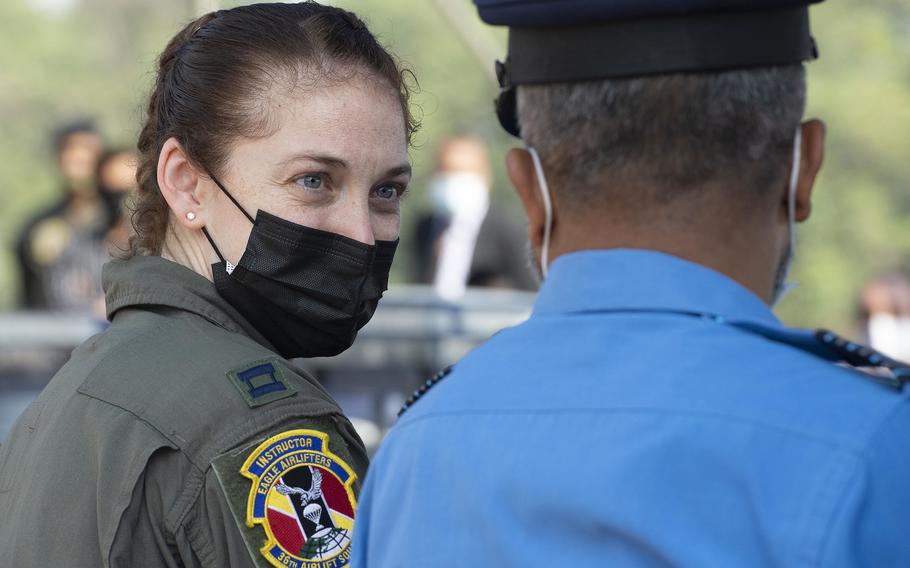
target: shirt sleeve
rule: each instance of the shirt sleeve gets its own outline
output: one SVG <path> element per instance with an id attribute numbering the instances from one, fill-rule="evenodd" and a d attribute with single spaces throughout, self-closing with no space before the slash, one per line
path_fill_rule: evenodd
<path id="1" fill-rule="evenodd" d="M 314 492 L 319 485 L 319 502 L 336 526 L 339 542 L 346 545 L 356 509 L 356 498 L 368 462 L 362 443 L 347 420 L 337 416 L 326 416 L 272 426 L 217 457 L 203 470 L 179 450 L 167 449 L 154 453 L 132 492 L 130 503 L 119 522 L 107 565 L 114 567 L 128 566 L 214 568 L 272 567 L 262 550 L 266 540 L 263 526 L 247 524 L 248 503 L 253 484 L 243 473 L 244 464 L 254 453 L 265 461 L 278 460 L 279 450 L 268 452 L 273 443 L 290 454 L 278 465 L 288 469 L 317 467 L 322 477 L 319 482 L 310 481 L 304 488 Z M 314 444 L 305 448 L 291 442 L 305 440 Z"/>
<path id="2" fill-rule="evenodd" d="M 221 567 L 243 568 L 268 565 L 256 564 L 248 551 L 213 470 L 209 469 L 202 479 L 202 486 L 196 501 L 172 533 L 166 529 L 166 519 L 181 499 L 185 489 L 185 480 L 195 478 L 194 467 L 180 451 L 163 450 L 153 455 L 133 491 L 131 501 L 119 523 L 111 550 L 108 565 L 112 568 L 139 566 L 158 567 L 216 568 Z"/>
<path id="3" fill-rule="evenodd" d="M 180 551 L 180 557 L 187 566 L 197 566 L 205 568 L 212 568 L 229 566 L 233 568 L 252 568 L 258 566 L 267 566 L 267 564 L 255 562 L 247 548 L 225 496 L 215 476 L 214 471 L 210 469 L 206 475 L 203 490 L 187 521 L 183 524 L 176 540 Z"/>
<path id="4" fill-rule="evenodd" d="M 179 545 L 167 533 L 164 520 L 169 507 L 178 497 L 180 485 L 173 482 L 187 475 L 192 466 L 180 452 L 163 448 L 151 456 L 135 486 L 128 506 L 119 520 L 106 566 L 113 568 L 140 566 L 160 567 L 197 566 L 195 561 L 188 562 L 181 558 Z"/>
<path id="5" fill-rule="evenodd" d="M 910 540 L 906 535 L 906 528 L 910 523 L 910 431 L 910 405 L 905 398 L 883 422 L 870 442 L 836 509 L 823 545 L 819 566 L 832 567 L 886 567 L 910 566 Z"/>

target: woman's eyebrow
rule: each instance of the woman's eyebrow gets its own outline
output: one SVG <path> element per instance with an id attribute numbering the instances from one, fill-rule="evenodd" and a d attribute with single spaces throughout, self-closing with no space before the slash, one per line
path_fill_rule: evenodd
<path id="1" fill-rule="evenodd" d="M 405 164 L 389 169 L 382 177 L 395 177 L 403 175 L 411 176 L 412 172 L 412 168 L 410 164 Z"/>
<path id="2" fill-rule="evenodd" d="M 330 167 L 341 169 L 345 169 L 349 167 L 349 163 L 345 160 L 339 157 L 328 155 L 303 153 L 296 154 L 278 163 L 277 167 L 286 167 L 296 162 L 305 160 L 312 161 L 323 164 Z M 412 176 L 412 167 L 409 163 L 405 163 L 398 166 L 391 168 L 384 173 L 382 177 L 396 177 L 402 175 Z"/>
<path id="3" fill-rule="evenodd" d="M 306 160 L 312 161 L 323 164 L 327 166 L 342 169 L 348 168 L 348 162 L 341 158 L 331 155 L 327 155 L 304 153 L 296 154 L 282 161 L 277 164 L 278 167 L 285 167 L 299 161 Z"/>

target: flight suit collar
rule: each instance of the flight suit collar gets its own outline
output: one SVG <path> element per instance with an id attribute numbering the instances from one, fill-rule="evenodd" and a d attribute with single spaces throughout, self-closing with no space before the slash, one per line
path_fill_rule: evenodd
<path id="1" fill-rule="evenodd" d="M 701 265 L 668 254 L 648 250 L 614 249 L 575 252 L 558 257 L 550 267 L 548 278 L 544 282 L 534 308 L 534 315 L 605 311 L 663 311 L 720 316 L 730 320 L 747 321 L 774 326 L 782 325 L 769 307 L 756 295 L 727 276 Z"/>
<path id="2" fill-rule="evenodd" d="M 125 308 L 140 308 L 144 306 L 164 306 L 178 309 L 199 315 L 212 323 L 230 331 L 245 334 L 272 351 L 276 350 L 243 316 L 219 295 L 212 282 L 187 267 L 158 256 L 136 256 L 126 260 L 115 260 L 106 264 L 103 269 L 102 279 L 106 303 L 107 318 L 112 321 L 118 311 Z"/>

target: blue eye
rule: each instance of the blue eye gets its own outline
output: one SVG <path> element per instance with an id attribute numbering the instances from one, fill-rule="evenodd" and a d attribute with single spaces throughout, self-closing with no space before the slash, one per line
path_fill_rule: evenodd
<path id="1" fill-rule="evenodd" d="M 381 187 L 376 190 L 376 195 L 382 199 L 395 199 L 398 195 L 398 191 L 396 187 L 387 185 Z"/>
<path id="2" fill-rule="evenodd" d="M 300 178 L 299 178 L 298 182 L 306 188 L 312 190 L 317 190 L 322 188 L 323 184 L 323 180 L 321 176 L 317 175 L 306 175 Z"/>

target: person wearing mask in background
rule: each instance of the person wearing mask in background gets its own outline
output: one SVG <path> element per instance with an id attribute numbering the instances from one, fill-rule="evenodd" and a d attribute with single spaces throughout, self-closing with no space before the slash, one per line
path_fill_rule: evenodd
<path id="1" fill-rule="evenodd" d="M 94 172 L 99 196 L 104 209 L 105 221 L 98 233 L 99 254 L 95 256 L 95 264 L 92 272 L 98 275 L 96 289 L 97 295 L 91 305 L 91 314 L 102 323 L 106 320 L 105 298 L 100 283 L 100 275 L 104 263 L 114 258 L 128 253 L 130 230 L 127 198 L 135 193 L 138 158 L 135 151 L 123 148 L 105 150 L 99 159 Z"/>
<path id="2" fill-rule="evenodd" d="M 126 148 L 114 148 L 106 150 L 99 160 L 96 167 L 96 175 L 99 193 L 106 208 L 108 221 L 105 233 L 105 246 L 113 257 L 129 251 L 129 213 L 127 208 L 129 198 L 135 194 L 138 157 L 134 150 Z"/>
<path id="3" fill-rule="evenodd" d="M 54 147 L 57 163 L 63 182 L 63 191 L 58 201 L 31 219 L 22 230 L 17 241 L 16 251 L 21 277 L 21 307 L 25 309 L 44 310 L 81 311 L 89 310 L 93 302 L 100 294 L 100 268 L 106 258 L 102 243 L 107 221 L 107 211 L 98 191 L 95 175 L 95 167 L 102 150 L 102 140 L 91 121 L 78 121 L 61 126 L 54 135 Z"/>
<path id="4" fill-rule="evenodd" d="M 802 121 L 806 93 L 804 62 L 817 56 L 810 33 L 808 0 L 733 2 L 726 0 L 474 0 L 485 22 L 510 26 L 508 60 L 499 70 L 504 89 L 498 105 L 501 123 L 527 145 L 508 154 L 507 170 L 528 215 L 530 238 L 544 281 L 530 320 L 498 334 L 421 390 L 378 450 L 366 481 L 355 531 L 354 566 L 609 566 L 636 567 L 910 567 L 910 435 L 909 368 L 831 333 L 787 329 L 770 310 L 786 288 L 787 268 L 794 253 L 796 224 L 809 218 L 814 183 L 823 161 L 825 129 L 819 120 Z M 887 368 L 889 376 L 869 375 L 839 363 Z"/>
<path id="5" fill-rule="evenodd" d="M 865 336 L 872 347 L 894 358 L 905 361 L 910 360 L 910 280 L 901 272 L 890 272 L 867 281 L 861 293 L 859 321 Z"/>
<path id="6" fill-rule="evenodd" d="M 347 349 L 372 315 L 387 284 L 400 226 L 400 198 L 410 180 L 408 146 L 414 127 L 402 70 L 354 13 L 308 2 L 258 4 L 210 13 L 189 24 L 171 40 L 160 57 L 146 122 L 139 137 L 139 183 L 130 253 L 105 266 L 104 282 L 110 327 L 75 350 L 69 362 L 21 417 L 0 452 L 0 557 L 6 566 L 137 566 L 148 567 L 343 566 L 348 563 L 352 525 L 368 455 L 347 418 L 318 382 L 288 359 L 335 355 Z"/>
<path id="7" fill-rule="evenodd" d="M 463 296 L 468 286 L 532 290 L 536 288 L 532 273 L 524 259 L 525 241 L 522 227 L 505 211 L 490 199 L 492 176 L 486 145 L 479 139 L 467 136 L 456 136 L 443 141 L 437 157 L 437 170 L 429 185 L 429 196 L 433 210 L 418 221 L 414 240 L 418 282 L 432 284 L 439 296 L 450 301 L 456 301 Z"/>

